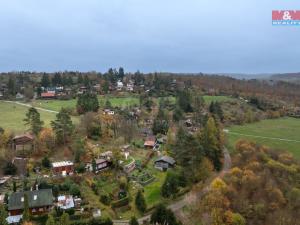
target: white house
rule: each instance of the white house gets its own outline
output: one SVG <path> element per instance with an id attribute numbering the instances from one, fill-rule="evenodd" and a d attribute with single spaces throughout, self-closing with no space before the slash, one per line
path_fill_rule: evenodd
<path id="1" fill-rule="evenodd" d="M 112 110 L 108 109 L 104 109 L 103 114 L 108 115 L 113 115 L 116 113 Z"/>
<path id="2" fill-rule="evenodd" d="M 120 91 L 122 90 L 124 86 L 123 82 L 119 80 L 118 82 L 117 80 L 117 90 Z"/>
<path id="3" fill-rule="evenodd" d="M 65 210 L 67 209 L 74 208 L 75 206 L 73 198 L 71 195 L 60 195 L 59 197 L 58 195 L 57 201 L 58 199 L 57 206 L 60 208 Z"/>

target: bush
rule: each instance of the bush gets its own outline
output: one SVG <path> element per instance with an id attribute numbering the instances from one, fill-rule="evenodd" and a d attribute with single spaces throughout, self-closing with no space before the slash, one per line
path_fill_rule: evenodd
<path id="1" fill-rule="evenodd" d="M 5 175 L 15 175 L 17 171 L 17 167 L 12 163 L 11 162 L 7 162 L 3 169 Z"/>
<path id="2" fill-rule="evenodd" d="M 75 213 L 75 209 L 73 208 L 69 208 L 71 209 L 66 209 L 65 212 L 70 215 L 74 215 Z"/>
<path id="3" fill-rule="evenodd" d="M 111 201 L 110 197 L 108 195 L 104 194 L 100 196 L 100 201 L 105 205 L 109 205 Z"/>
<path id="4" fill-rule="evenodd" d="M 72 186 L 71 184 L 70 193 L 71 195 L 79 197 L 81 196 L 81 193 L 79 188 L 78 185 L 74 184 Z"/>
<path id="5" fill-rule="evenodd" d="M 51 168 L 51 163 L 47 156 L 45 156 L 42 160 L 42 166 L 45 168 Z"/>
<path id="6" fill-rule="evenodd" d="M 76 168 L 76 172 L 79 173 L 84 173 L 85 171 L 85 164 L 84 163 L 80 163 Z"/>

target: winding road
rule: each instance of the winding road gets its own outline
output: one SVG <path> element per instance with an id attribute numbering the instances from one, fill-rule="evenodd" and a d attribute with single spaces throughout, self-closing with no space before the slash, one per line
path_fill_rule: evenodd
<path id="1" fill-rule="evenodd" d="M 185 195 L 182 199 L 169 205 L 170 206 L 166 207 L 170 209 L 175 213 L 184 208 L 185 206 L 190 205 L 197 202 L 202 196 L 209 192 L 211 183 L 209 182 L 204 188 L 197 192 L 195 191 L 191 191 Z M 231 158 L 227 148 L 224 147 L 223 149 L 224 161 L 223 168 L 218 174 L 216 177 L 221 177 L 229 171 L 231 167 Z M 129 221 L 127 220 L 113 220 L 113 224 L 116 225 L 129 225 Z M 138 219 L 139 223 L 143 225 L 143 222 L 151 220 L 150 219 L 151 215 L 147 215 Z"/>

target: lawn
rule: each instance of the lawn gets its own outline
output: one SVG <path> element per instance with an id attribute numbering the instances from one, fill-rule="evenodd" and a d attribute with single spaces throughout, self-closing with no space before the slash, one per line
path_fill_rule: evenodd
<path id="1" fill-rule="evenodd" d="M 274 119 L 270 120 L 264 120 L 256 123 L 243 125 L 244 126 L 233 126 L 229 128 L 228 127 L 229 133 L 227 134 L 228 138 L 228 146 L 232 151 L 237 140 L 242 139 L 246 139 L 258 142 L 257 143 L 266 145 L 276 149 L 280 149 L 287 150 L 293 154 L 296 158 L 300 159 L 300 119 L 292 118 L 287 117 L 287 118 Z"/>
<path id="2" fill-rule="evenodd" d="M 108 96 L 98 96 L 99 104 L 101 108 L 104 108 L 106 102 L 108 99 L 113 107 L 117 107 L 138 106 L 139 104 L 139 98 L 135 96 L 118 97 Z M 74 108 L 76 107 L 77 99 L 72 99 L 70 100 L 37 100 L 32 104 L 36 107 L 40 107 L 43 108 L 50 110 L 59 111 L 62 107 L 69 108 Z M 231 101 L 234 99 L 233 98 L 226 96 L 203 96 L 204 99 L 207 104 L 209 104 L 213 101 Z M 169 99 L 172 104 L 176 103 L 176 98 L 174 97 L 167 97 L 164 99 Z M 161 98 L 157 98 L 155 102 L 158 104 Z"/>
<path id="3" fill-rule="evenodd" d="M 5 129 L 13 131 L 17 133 L 20 133 L 27 129 L 25 125 L 24 124 L 23 120 L 25 117 L 26 112 L 28 111 L 28 107 L 17 105 L 12 103 L 8 103 L 1 101 L 0 102 L 0 127 L 4 128 Z M 41 120 L 43 120 L 45 124 L 45 126 L 49 126 L 51 121 L 55 119 L 55 113 L 46 112 L 42 111 L 39 111 L 41 115 Z"/>
<path id="4" fill-rule="evenodd" d="M 5 130 L 9 130 L 14 132 L 17 133 L 22 133 L 28 128 L 24 125 L 24 121 L 23 121 L 28 110 L 28 107 L 6 102 L 0 101 L 0 127 L 4 128 Z M 55 120 L 56 116 L 56 113 L 42 111 L 38 110 L 41 116 L 41 120 L 44 121 L 44 125 L 45 127 L 49 127 L 52 120 Z M 72 117 L 72 119 L 75 124 L 79 123 L 79 118 L 77 117 Z"/>
<path id="5" fill-rule="evenodd" d="M 151 207 L 161 202 L 162 195 L 161 197 L 161 187 L 165 180 L 166 175 L 167 173 L 160 172 L 160 174 L 156 176 L 156 180 L 148 185 L 147 184 L 144 188 L 144 193 L 146 201 L 148 207 Z"/>
<path id="6" fill-rule="evenodd" d="M 204 101 L 208 104 L 209 104 L 213 101 L 221 102 L 228 101 L 233 101 L 233 98 L 228 96 L 213 96 L 205 95 L 204 97 L 203 95 Z"/>
<path id="7" fill-rule="evenodd" d="M 77 103 L 77 99 L 73 99 L 69 100 L 36 100 L 33 104 L 34 106 L 43 108 L 56 111 L 61 111 L 59 110 L 63 107 L 68 108 L 75 108 Z M 112 106 L 115 107 L 123 107 L 130 106 L 139 105 L 139 98 L 135 97 L 118 97 L 102 96 L 98 96 L 99 103 L 100 107 L 105 107 L 105 104 L 107 100 L 109 100 Z"/>
<path id="8" fill-rule="evenodd" d="M 37 100 L 33 102 L 33 106 L 42 108 L 55 111 L 60 111 L 62 107 L 67 108 L 75 108 L 77 100 L 76 99 L 73 99 L 69 100 Z"/>
<path id="9" fill-rule="evenodd" d="M 112 106 L 115 107 L 124 107 L 137 105 L 138 107 L 139 103 L 139 98 L 137 97 L 132 96 L 128 97 L 120 97 L 102 96 L 98 96 L 98 98 L 100 106 L 104 107 L 107 100 L 109 100 Z"/>

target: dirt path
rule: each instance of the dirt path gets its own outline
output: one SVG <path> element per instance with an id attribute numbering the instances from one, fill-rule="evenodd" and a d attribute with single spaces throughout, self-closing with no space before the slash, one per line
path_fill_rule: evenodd
<path id="1" fill-rule="evenodd" d="M 190 205 L 197 202 L 204 195 L 209 192 L 210 189 L 211 179 L 206 185 L 205 187 L 200 190 L 202 191 L 192 191 L 188 193 L 180 200 L 176 202 L 169 205 L 168 208 L 175 212 L 175 213 L 184 208 L 185 206 Z M 231 166 L 231 158 L 227 148 L 224 147 L 223 151 L 224 159 L 224 163 L 222 171 L 218 173 L 217 177 L 221 177 L 230 170 Z M 128 225 L 130 221 L 126 220 L 113 220 L 113 224 L 116 225 Z M 149 221 L 151 216 L 152 215 L 147 215 L 137 220 L 141 223 L 139 224 L 143 224 L 144 221 Z"/>
<path id="2" fill-rule="evenodd" d="M 27 104 L 15 101 L 3 101 L 7 103 L 15 104 L 26 107 L 30 108 L 34 106 L 30 105 L 32 104 Z M 35 108 L 38 110 L 51 113 L 55 113 L 55 114 L 59 113 L 59 112 L 52 110 L 50 110 L 38 107 L 33 107 Z"/>

